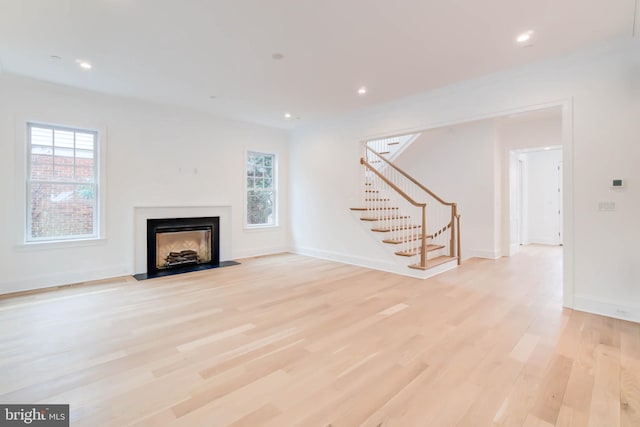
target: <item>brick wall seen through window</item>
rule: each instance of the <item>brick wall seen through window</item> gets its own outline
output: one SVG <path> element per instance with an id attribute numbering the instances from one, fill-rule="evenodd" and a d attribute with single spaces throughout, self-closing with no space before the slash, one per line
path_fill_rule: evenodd
<path id="1" fill-rule="evenodd" d="M 98 204 L 97 132 L 87 130 L 28 123 L 28 164 L 27 195 L 27 241 L 39 241 L 95 238 L 98 234 L 97 220 Z"/>

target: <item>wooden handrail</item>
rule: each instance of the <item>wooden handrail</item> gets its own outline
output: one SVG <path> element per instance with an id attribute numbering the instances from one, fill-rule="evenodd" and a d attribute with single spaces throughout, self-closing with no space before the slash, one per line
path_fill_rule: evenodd
<path id="1" fill-rule="evenodd" d="M 376 156 L 380 159 L 399 172 L 413 183 L 426 192 L 442 204 L 449 206 L 453 206 L 455 203 L 445 201 L 423 185 L 404 171 L 372 149 L 372 148 L 365 144 L 366 149 L 377 155 Z"/>
<path id="2" fill-rule="evenodd" d="M 361 158 L 360 161 L 361 164 L 366 166 L 380 178 L 384 182 L 392 188 L 410 203 L 415 206 L 423 208 L 426 207 L 426 203 L 419 203 L 417 202 L 398 187 L 392 182 L 385 177 L 371 165 L 363 158 Z"/>

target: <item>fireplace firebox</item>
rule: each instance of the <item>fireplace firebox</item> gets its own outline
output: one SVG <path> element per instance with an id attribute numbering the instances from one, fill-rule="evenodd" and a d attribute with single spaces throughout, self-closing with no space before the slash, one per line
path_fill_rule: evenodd
<path id="1" fill-rule="evenodd" d="M 219 244 L 220 233 L 219 228 L 219 217 L 198 217 L 194 218 L 173 218 L 147 219 L 147 277 L 154 277 L 184 272 L 216 267 L 220 265 Z"/>

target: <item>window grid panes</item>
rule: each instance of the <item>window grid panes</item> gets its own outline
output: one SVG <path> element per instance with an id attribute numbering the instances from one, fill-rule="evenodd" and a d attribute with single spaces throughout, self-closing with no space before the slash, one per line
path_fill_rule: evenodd
<path id="1" fill-rule="evenodd" d="M 247 216 L 246 220 L 248 226 L 261 226 L 276 225 L 276 194 L 275 171 L 275 155 L 255 152 L 247 152 L 247 175 L 246 179 L 247 197 Z"/>
<path id="2" fill-rule="evenodd" d="M 56 126 L 28 123 L 28 166 L 27 189 L 27 241 L 52 241 L 90 238 L 97 237 L 98 188 L 97 169 L 97 132 Z"/>

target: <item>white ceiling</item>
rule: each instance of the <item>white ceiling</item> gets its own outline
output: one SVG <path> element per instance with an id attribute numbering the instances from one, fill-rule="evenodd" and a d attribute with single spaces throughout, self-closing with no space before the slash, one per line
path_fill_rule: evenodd
<path id="1" fill-rule="evenodd" d="M 77 87 L 174 105 L 281 128 L 290 128 L 503 69 L 547 58 L 609 40 L 633 37 L 635 0 L 228 0 L 0 0 L 0 70 Z M 535 30 L 533 47 L 516 46 L 515 37 L 525 30 Z M 92 71 L 81 70 L 74 61 L 79 58 L 93 63 Z M 369 87 L 369 94 L 360 97 L 355 92 L 362 85 Z M 272 53 L 284 53 L 284 60 L 273 60 Z M 282 118 L 287 111 L 295 116 L 290 120 Z"/>

